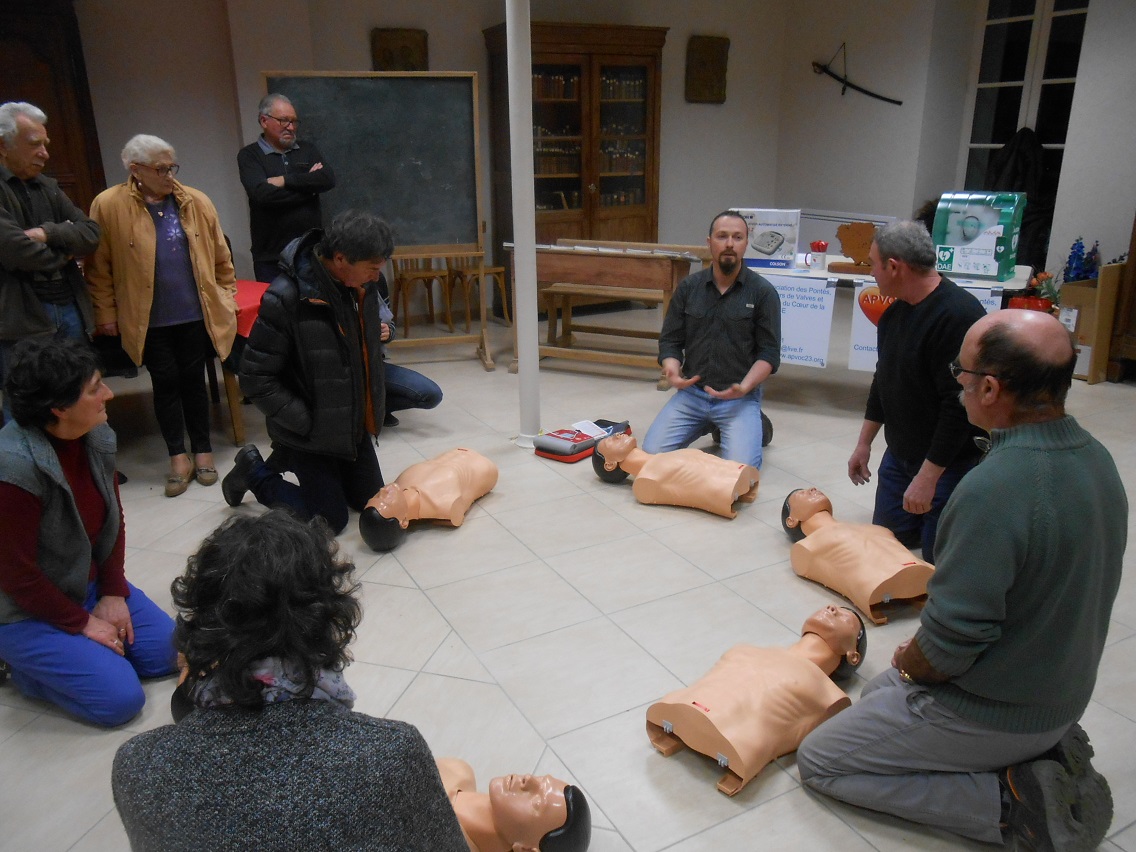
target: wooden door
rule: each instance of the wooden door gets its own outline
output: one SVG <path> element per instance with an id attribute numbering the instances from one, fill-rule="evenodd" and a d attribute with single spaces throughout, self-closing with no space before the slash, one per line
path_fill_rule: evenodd
<path id="1" fill-rule="evenodd" d="M 89 210 L 90 202 L 106 185 L 91 103 L 77 20 L 70 0 L 36 0 L 32 2 L 7 2 L 0 6 L 0 102 L 28 101 L 47 113 L 50 157 L 45 172 L 57 180 L 70 199 L 84 210 Z"/>

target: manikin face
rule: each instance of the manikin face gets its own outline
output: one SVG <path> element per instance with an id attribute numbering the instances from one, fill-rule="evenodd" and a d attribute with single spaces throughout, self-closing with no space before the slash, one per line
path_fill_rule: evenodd
<path id="1" fill-rule="evenodd" d="M 76 402 L 66 408 L 52 410 L 58 420 L 51 427 L 51 431 L 58 434 L 80 436 L 85 435 L 98 425 L 107 422 L 106 404 L 113 396 L 111 389 L 105 384 L 101 373 L 95 372 L 85 384 Z"/>
<path id="2" fill-rule="evenodd" d="M 727 275 L 733 274 L 742 261 L 748 239 L 748 224 L 737 216 L 722 215 L 715 221 L 707 241 L 714 265 Z"/>
<path id="3" fill-rule="evenodd" d="M 402 528 L 407 528 L 409 520 L 409 508 L 401 487 L 396 484 L 392 483 L 383 487 L 368 505 L 376 509 L 382 517 L 397 520 Z"/>
<path id="4" fill-rule="evenodd" d="M 601 452 L 606 462 L 617 463 L 625 459 L 628 455 L 637 445 L 635 438 L 627 433 L 622 433 L 603 439 L 603 448 Z"/>
<path id="5" fill-rule="evenodd" d="M 292 104 L 285 100 L 275 100 L 269 108 L 267 115 L 263 114 L 259 116 L 259 123 L 266 141 L 274 148 L 279 151 L 287 151 L 295 144 L 298 125 L 298 117 Z"/>
<path id="6" fill-rule="evenodd" d="M 802 634 L 813 633 L 819 636 L 836 652 L 843 655 L 853 653 L 857 659 L 850 660 L 854 665 L 858 663 L 857 643 L 861 627 L 860 622 L 856 615 L 849 609 L 832 605 L 828 605 L 810 616 L 805 622 L 802 628 Z"/>
<path id="7" fill-rule="evenodd" d="M 10 171 L 20 180 L 31 180 L 42 172 L 49 157 L 47 150 L 49 140 L 44 125 L 33 121 L 22 115 L 16 115 L 17 134 L 15 140 L 9 145 L 0 140 L 0 150 L 3 154 L 5 163 Z"/>
<path id="8" fill-rule="evenodd" d="M 514 774 L 491 779 L 488 788 L 493 819 L 499 834 L 517 850 L 537 850 L 541 839 L 548 833 L 563 826 L 567 819 L 567 806 L 565 795 L 566 783 L 548 775 L 540 776 Z"/>
<path id="9" fill-rule="evenodd" d="M 173 156 L 168 152 L 163 152 L 155 157 L 154 162 L 149 164 L 131 163 L 130 172 L 141 186 L 144 194 L 148 197 L 161 199 L 171 194 L 174 188 L 174 177 L 170 169 L 174 164 Z"/>
<path id="10" fill-rule="evenodd" d="M 799 523 L 807 520 L 820 511 L 833 513 L 833 507 L 828 497 L 816 487 L 812 488 L 799 490 L 789 496 L 790 517 Z"/>

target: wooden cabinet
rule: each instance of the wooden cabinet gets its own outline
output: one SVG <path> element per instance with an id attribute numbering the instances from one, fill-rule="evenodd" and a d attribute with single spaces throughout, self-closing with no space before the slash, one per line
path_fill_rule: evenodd
<path id="1" fill-rule="evenodd" d="M 660 64 L 667 28 L 533 22 L 531 26 L 532 50 L 533 132 L 537 242 L 550 244 L 561 238 L 656 242 L 658 219 L 660 96 Z M 483 31 L 489 55 L 492 182 L 495 256 L 499 263 L 506 256 L 500 245 L 513 239 L 505 24 Z"/>

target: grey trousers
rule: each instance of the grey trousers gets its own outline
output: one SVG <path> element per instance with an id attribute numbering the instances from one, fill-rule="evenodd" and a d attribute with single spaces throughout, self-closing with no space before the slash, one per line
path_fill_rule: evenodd
<path id="1" fill-rule="evenodd" d="M 807 735 L 797 752 L 797 763 L 802 783 L 811 790 L 854 805 L 883 812 L 986 842 L 1001 843 L 1001 803 L 997 772 L 1004 767 L 1036 758 L 1057 743 L 1071 724 L 1039 734 L 1019 734 L 996 731 L 963 718 L 938 703 L 926 688 L 904 682 L 892 667 L 865 685 L 860 700 Z"/>

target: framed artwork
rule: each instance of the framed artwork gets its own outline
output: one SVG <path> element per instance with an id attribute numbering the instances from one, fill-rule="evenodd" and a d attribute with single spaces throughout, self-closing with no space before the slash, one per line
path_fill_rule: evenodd
<path id="1" fill-rule="evenodd" d="M 685 100 L 691 103 L 724 103 L 726 99 L 726 80 L 728 53 L 730 40 L 724 37 L 692 35 L 688 42 L 686 60 L 685 87 Z"/>
<path id="2" fill-rule="evenodd" d="M 419 29 L 385 28 L 373 28 L 371 34 L 372 71 L 428 71 L 428 54 L 427 31 Z"/>

